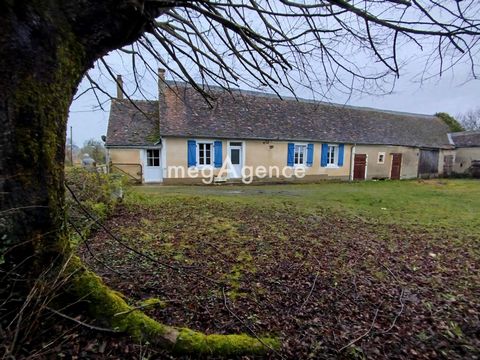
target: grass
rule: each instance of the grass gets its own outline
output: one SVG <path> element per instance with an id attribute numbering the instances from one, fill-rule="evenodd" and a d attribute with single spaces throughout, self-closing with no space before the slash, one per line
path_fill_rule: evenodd
<path id="1" fill-rule="evenodd" d="M 343 182 L 326 182 L 319 184 L 243 186 L 147 186 L 137 187 L 130 197 L 133 202 L 140 200 L 141 202 L 156 203 L 160 197 L 175 196 L 192 196 L 205 197 L 222 201 L 255 204 L 273 203 L 278 204 L 291 203 L 300 208 L 309 211 L 315 211 L 319 209 L 330 210 L 350 216 L 359 216 L 365 219 L 381 221 L 386 224 L 417 225 L 428 227 L 446 227 L 453 229 L 472 231 L 480 231 L 480 182 L 476 180 L 436 180 L 386 181 L 374 181 L 347 183 Z"/>
<path id="2" fill-rule="evenodd" d="M 157 259 L 157 263 L 128 251 L 100 230 L 89 245 L 97 256 L 108 260 L 115 272 L 104 268 L 84 251 L 84 259 L 114 288 L 120 290 L 136 303 L 149 298 L 160 298 L 167 306 L 150 310 L 152 315 L 164 323 L 189 327 L 206 332 L 241 333 L 253 328 L 258 334 L 275 335 L 282 339 L 282 355 L 288 358 L 433 358 L 462 359 L 480 357 L 480 229 L 480 182 L 471 180 L 413 181 L 309 184 L 305 185 L 221 186 L 143 186 L 134 188 L 106 224 L 131 245 Z M 366 333 L 364 337 L 347 346 L 351 341 Z"/>

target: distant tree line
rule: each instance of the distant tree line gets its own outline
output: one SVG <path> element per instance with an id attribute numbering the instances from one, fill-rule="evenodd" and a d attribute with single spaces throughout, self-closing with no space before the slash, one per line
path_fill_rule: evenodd
<path id="1" fill-rule="evenodd" d="M 80 163 L 84 155 L 87 154 L 96 161 L 97 164 L 105 164 L 106 160 L 106 150 L 102 141 L 93 138 L 86 140 L 81 148 L 74 143 L 73 144 L 71 138 L 67 138 L 66 144 L 65 161 L 65 165 L 72 165 L 73 160 L 73 165 Z"/>
<path id="2" fill-rule="evenodd" d="M 480 130 L 480 105 L 479 107 L 469 110 L 464 113 L 461 113 L 455 116 L 455 117 L 445 112 L 439 112 L 434 115 L 438 117 L 444 121 L 449 127 L 451 132 L 472 131 Z"/>
<path id="3" fill-rule="evenodd" d="M 480 106 L 477 107 L 466 112 L 462 114 L 457 115 L 457 118 L 465 130 L 480 130 Z"/>

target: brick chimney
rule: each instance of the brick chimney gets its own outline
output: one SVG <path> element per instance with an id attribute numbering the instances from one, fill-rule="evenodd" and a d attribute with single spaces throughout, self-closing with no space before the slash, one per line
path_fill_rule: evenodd
<path id="1" fill-rule="evenodd" d="M 165 94 L 166 85 L 165 80 L 165 76 L 166 70 L 162 68 L 158 68 L 158 100 L 159 122 L 159 133 L 162 134 L 162 130 L 160 124 L 160 119 L 164 117 L 165 115 L 165 111 L 166 103 L 164 94 Z"/>
<path id="2" fill-rule="evenodd" d="M 166 70 L 162 68 L 159 68 L 158 71 L 158 100 L 162 100 L 161 99 L 164 93 L 166 85 L 165 80 L 165 76 Z"/>
<path id="3" fill-rule="evenodd" d="M 122 75 L 117 75 L 116 83 L 117 85 L 117 99 L 123 99 L 123 82 Z"/>

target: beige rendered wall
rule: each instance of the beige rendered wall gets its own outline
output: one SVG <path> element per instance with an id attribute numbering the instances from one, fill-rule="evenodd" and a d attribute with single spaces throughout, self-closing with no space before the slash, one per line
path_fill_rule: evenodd
<path id="1" fill-rule="evenodd" d="M 275 166 L 280 169 L 280 177 L 282 177 L 282 169 L 287 166 L 288 141 L 275 141 L 243 140 L 244 152 L 244 165 L 252 168 L 254 174 L 261 165 L 266 168 Z M 304 180 L 312 180 L 331 178 L 341 178 L 348 179 L 350 171 L 351 145 L 345 144 L 344 153 L 344 163 L 342 167 L 332 168 L 320 167 L 321 147 L 321 143 L 314 143 L 314 161 L 312 167 L 305 167 L 306 175 Z M 170 168 L 173 166 L 179 166 L 187 168 L 187 138 L 162 138 L 166 167 L 164 170 L 164 178 L 167 183 L 169 179 L 177 179 L 180 177 Z M 228 140 L 222 140 L 222 149 L 223 161 L 227 155 L 228 144 Z M 185 178 L 183 182 L 196 182 Z M 214 169 L 215 174 L 219 174 L 219 169 Z M 307 142 L 294 142 L 297 143 L 307 144 Z M 286 172 L 293 171 L 290 167 Z M 274 175 L 278 175 L 275 170 Z"/>
<path id="2" fill-rule="evenodd" d="M 164 152 L 162 155 L 164 160 L 163 163 L 164 165 L 163 170 L 164 180 L 175 178 L 176 179 L 181 178 L 185 178 L 188 176 L 182 176 L 180 171 L 176 172 L 172 167 L 181 167 L 187 170 L 188 166 L 187 141 L 190 139 L 200 140 L 193 138 L 162 138 L 162 151 Z M 222 140 L 222 155 L 224 161 L 226 157 L 227 140 Z M 185 179 L 184 183 L 192 183 L 199 182 L 194 179 Z M 219 173 L 220 169 L 213 169 L 213 173 L 216 175 Z M 211 141 L 215 141 L 212 139 L 205 139 Z"/>
<path id="3" fill-rule="evenodd" d="M 255 169 L 260 166 L 276 166 L 281 169 L 287 166 L 288 143 L 292 142 L 296 144 L 308 144 L 308 142 L 278 141 L 270 141 L 250 140 L 245 142 L 245 165 L 253 167 Z M 345 144 L 344 151 L 344 162 L 342 167 L 321 167 L 320 164 L 322 143 L 314 143 L 314 158 L 312 167 L 305 167 L 306 177 L 325 178 L 348 178 L 350 173 L 351 145 Z"/>
<path id="4" fill-rule="evenodd" d="M 419 149 L 410 147 L 396 146 L 370 145 L 357 145 L 355 148 L 355 154 L 367 154 L 367 179 L 378 178 L 390 178 L 391 165 L 393 153 L 402 153 L 401 175 L 401 179 L 417 178 L 419 155 Z M 380 152 L 385 153 L 385 161 L 382 165 L 378 163 L 378 156 Z"/>
<path id="5" fill-rule="evenodd" d="M 471 165 L 472 160 L 480 160 L 480 147 L 472 147 L 468 148 L 457 148 L 455 152 L 455 158 L 453 170 L 456 173 L 463 173 L 467 171 Z"/>
<path id="6" fill-rule="evenodd" d="M 139 165 L 141 164 L 140 149 L 110 148 L 108 151 L 109 162 L 116 166 L 111 170 L 114 172 L 116 171 L 115 167 L 118 168 L 136 178 L 141 178 L 141 168 Z M 138 164 L 138 165 L 121 165 L 123 164 Z"/>

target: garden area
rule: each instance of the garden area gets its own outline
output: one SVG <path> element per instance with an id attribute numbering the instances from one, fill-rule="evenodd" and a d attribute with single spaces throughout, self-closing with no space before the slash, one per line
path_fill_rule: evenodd
<path id="1" fill-rule="evenodd" d="M 220 334 L 245 333 L 254 336 L 279 338 L 280 347 L 269 352 L 268 358 L 369 358 L 476 359 L 480 353 L 480 182 L 471 180 L 435 180 L 347 183 L 328 183 L 306 185 L 242 186 L 147 186 L 128 188 L 123 201 L 106 218 L 105 227 L 95 230 L 88 240 L 79 244 L 78 251 L 84 260 L 109 286 L 125 295 L 128 302 L 162 323 Z M 163 358 L 172 355 L 147 344 L 129 344 L 128 339 L 117 337 L 113 348 L 107 334 L 88 342 L 89 356 L 129 351 L 136 358 Z"/>

